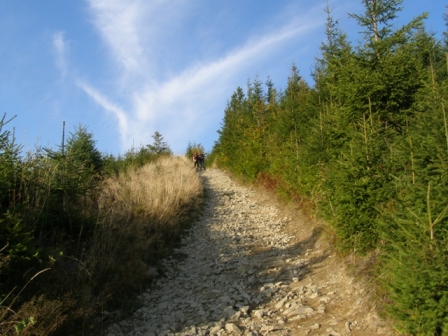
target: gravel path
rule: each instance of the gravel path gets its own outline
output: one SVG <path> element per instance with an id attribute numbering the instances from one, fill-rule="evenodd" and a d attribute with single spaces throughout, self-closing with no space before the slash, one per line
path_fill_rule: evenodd
<path id="1" fill-rule="evenodd" d="M 202 218 L 196 222 L 182 240 L 182 246 L 176 249 L 173 256 L 163 261 L 164 273 L 140 298 L 144 303 L 131 317 L 110 327 L 107 335 L 238 335 L 391 335 L 384 322 L 377 317 L 372 306 L 368 304 L 366 290 L 357 285 L 337 262 L 331 253 L 321 246 L 318 228 L 290 216 L 286 216 L 270 202 L 262 199 L 255 191 L 235 184 L 222 171 L 211 169 L 201 173 L 206 190 L 205 206 Z"/>

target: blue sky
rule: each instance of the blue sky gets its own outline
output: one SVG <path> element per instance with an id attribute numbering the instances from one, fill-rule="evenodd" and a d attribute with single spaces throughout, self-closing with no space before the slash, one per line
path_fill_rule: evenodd
<path id="1" fill-rule="evenodd" d="M 310 74 L 324 34 L 326 0 L 214 0 L 78 0 L 66 1 L 44 0 L 0 0 L 0 111 L 10 117 L 18 115 L 6 128 L 15 131 L 17 142 L 23 145 L 25 151 L 33 151 L 38 147 L 58 148 L 62 139 L 62 122 L 66 122 L 66 133 L 70 133 L 80 124 L 86 126 L 93 135 L 100 152 L 116 155 L 152 142 L 154 131 L 160 132 L 176 154 L 183 154 L 189 142 L 200 143 L 209 151 L 216 140 L 227 102 L 238 86 L 245 89 L 247 81 L 257 78 L 264 82 L 269 76 L 277 89 L 283 89 L 293 63 L 297 66 L 303 78 L 312 85 Z M 430 13 L 425 26 L 440 38 L 445 28 L 443 16 L 447 2 L 439 0 L 404 0 L 397 27 L 425 11 Z M 362 37 L 353 19 L 349 19 L 347 13 L 364 13 L 360 0 L 328 0 L 333 16 L 355 44 Z"/>

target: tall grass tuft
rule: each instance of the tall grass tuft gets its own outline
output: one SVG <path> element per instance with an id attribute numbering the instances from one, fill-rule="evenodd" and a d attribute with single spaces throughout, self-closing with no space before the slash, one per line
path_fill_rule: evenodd
<path id="1" fill-rule="evenodd" d="M 200 179 L 185 159 L 177 157 L 164 157 L 159 160 L 144 166 L 108 179 L 104 181 L 99 199 L 99 211 L 98 222 L 94 237 L 94 241 L 86 256 L 86 263 L 88 269 L 96 274 L 97 286 L 117 297 L 124 295 L 130 290 L 139 288 L 144 281 L 148 279 L 147 273 L 148 263 L 154 263 L 165 251 L 167 246 L 178 238 L 183 225 L 188 221 L 198 208 L 203 189 Z"/>
<path id="2" fill-rule="evenodd" d="M 202 191 L 201 180 L 184 158 L 174 157 L 165 157 L 156 162 L 109 179 L 105 181 L 99 201 L 99 206 L 103 213 L 119 213 L 147 219 L 149 218 L 166 228 L 175 225 L 179 218 L 185 215 L 186 206 L 192 198 L 198 197 Z"/>

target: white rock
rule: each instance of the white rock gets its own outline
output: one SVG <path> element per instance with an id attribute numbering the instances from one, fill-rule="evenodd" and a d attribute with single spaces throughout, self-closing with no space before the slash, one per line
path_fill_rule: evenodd
<path id="1" fill-rule="evenodd" d="M 323 303 L 327 303 L 326 304 L 330 302 L 331 300 L 331 298 L 327 296 L 324 296 L 319 299 L 319 301 Z"/>
<path id="2" fill-rule="evenodd" d="M 280 301 L 275 304 L 275 308 L 278 309 L 282 308 L 283 306 L 286 302 L 288 298 L 286 297 L 284 297 L 284 298 L 280 300 Z"/>
<path id="3" fill-rule="evenodd" d="M 295 316 L 294 316 L 290 318 L 288 318 L 288 322 L 289 320 L 290 322 L 299 320 L 304 319 L 308 316 L 304 315 L 297 315 Z"/>
<path id="4" fill-rule="evenodd" d="M 239 327 L 232 323 L 226 323 L 225 328 L 226 331 L 233 334 L 239 334 L 241 333 L 241 329 Z"/>
<path id="5" fill-rule="evenodd" d="M 244 307 L 240 307 L 239 309 L 243 315 L 247 315 L 249 311 L 250 307 L 248 306 L 242 306 Z"/>
<path id="6" fill-rule="evenodd" d="M 266 313 L 264 309 L 258 309 L 260 310 L 255 310 L 252 312 L 252 316 L 255 318 L 260 319 L 262 319 L 265 314 Z"/>
<path id="7" fill-rule="evenodd" d="M 308 315 L 312 313 L 314 311 L 313 308 L 305 306 L 294 306 L 286 310 L 282 313 L 284 316 L 291 317 L 298 315 Z"/>
<path id="8" fill-rule="evenodd" d="M 313 299 L 319 296 L 320 295 L 316 292 L 315 292 L 313 293 L 312 293 L 309 295 L 307 296 L 311 299 Z"/>
<path id="9" fill-rule="evenodd" d="M 211 328 L 209 332 L 210 335 L 212 336 L 217 335 L 220 330 L 222 330 L 222 327 L 220 325 L 216 325 L 216 326 Z"/>

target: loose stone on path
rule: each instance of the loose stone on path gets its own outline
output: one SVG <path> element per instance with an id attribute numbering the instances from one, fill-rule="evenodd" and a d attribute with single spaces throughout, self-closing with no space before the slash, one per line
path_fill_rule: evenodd
<path id="1" fill-rule="evenodd" d="M 130 335 L 177 335 L 181 336 L 198 335 L 388 335 L 387 330 L 374 314 L 367 316 L 361 321 L 352 320 L 361 301 L 353 302 L 347 307 L 343 307 L 348 291 L 355 290 L 353 286 L 338 285 L 338 280 L 342 279 L 340 274 L 321 274 L 319 282 L 313 283 L 313 272 L 311 268 L 318 264 L 312 255 L 318 255 L 313 249 L 302 251 L 294 236 L 289 235 L 284 229 L 290 220 L 280 214 L 278 208 L 258 201 L 253 190 L 239 186 L 221 171 L 210 169 L 201 173 L 206 190 L 205 204 L 202 216 L 182 239 L 182 245 L 175 251 L 187 256 L 181 260 L 170 257 L 163 261 L 163 275 L 138 298 L 144 303 L 132 316 L 111 326 L 108 331 L 107 336 Z M 149 269 L 152 274 L 157 274 L 157 269 Z"/>

